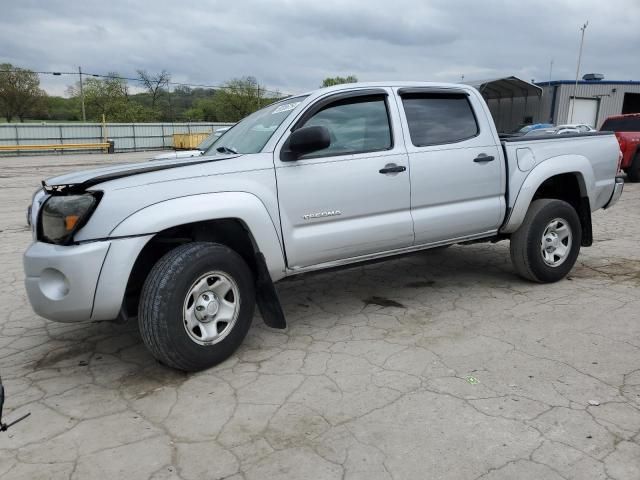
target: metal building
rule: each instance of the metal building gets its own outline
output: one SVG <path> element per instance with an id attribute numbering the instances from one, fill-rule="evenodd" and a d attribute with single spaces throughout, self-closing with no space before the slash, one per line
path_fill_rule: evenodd
<path id="1" fill-rule="evenodd" d="M 559 80 L 547 82 L 530 83 L 513 76 L 468 83 L 480 91 L 487 102 L 499 132 L 513 132 L 519 125 L 534 123 L 549 123 L 553 124 L 586 123 L 598 129 L 608 116 L 626 113 L 640 113 L 640 81 L 618 81 L 604 80 L 604 76 L 597 74 L 586 74 L 576 85 L 575 80 Z M 571 111 L 574 100 L 574 88 L 576 98 L 571 119 Z"/>
<path id="2" fill-rule="evenodd" d="M 538 121 L 556 124 L 575 123 L 584 123 L 599 128 L 608 116 L 629 113 L 640 113 L 640 81 L 613 81 L 600 79 L 587 80 L 583 78 L 593 78 L 593 74 L 584 76 L 575 86 L 575 81 L 567 80 L 562 80 L 540 83 L 536 84 L 543 88 L 541 112 Z M 573 119 L 571 112 L 573 106 Z"/>

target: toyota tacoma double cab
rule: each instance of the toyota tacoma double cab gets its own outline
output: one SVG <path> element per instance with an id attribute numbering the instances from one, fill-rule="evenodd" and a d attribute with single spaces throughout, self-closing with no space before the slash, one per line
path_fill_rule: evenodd
<path id="1" fill-rule="evenodd" d="M 479 92 L 470 86 L 454 84 L 389 82 L 340 85 L 281 100 L 250 115 L 231 128 L 200 157 L 141 164 L 119 165 L 46 179 L 29 207 L 34 240 L 24 255 L 26 289 L 33 309 L 41 316 L 61 322 L 137 319 L 144 343 L 159 361 L 178 370 L 195 371 L 212 366 L 228 358 L 244 340 L 258 305 L 266 326 L 286 328 L 286 319 L 273 283 L 289 276 L 454 244 L 509 239 L 514 271 L 527 280 L 544 283 L 561 280 L 572 269 L 581 248 L 592 244 L 591 212 L 614 205 L 622 193 L 623 181 L 618 177 L 620 154 L 615 134 L 602 132 L 500 139 L 487 106 Z"/>
<path id="2" fill-rule="evenodd" d="M 600 131 L 610 131 L 614 132 L 618 140 L 623 157 L 621 163 L 621 167 L 627 174 L 629 181 L 634 182 L 640 182 L 640 113 L 631 114 L 612 116 L 607 118 L 601 127 Z"/>

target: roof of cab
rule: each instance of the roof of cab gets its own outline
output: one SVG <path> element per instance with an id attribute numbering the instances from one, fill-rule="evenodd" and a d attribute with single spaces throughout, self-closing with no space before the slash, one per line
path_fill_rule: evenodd
<path id="1" fill-rule="evenodd" d="M 324 93 L 327 92 L 377 87 L 387 87 L 391 88 L 406 87 L 444 88 L 470 89 L 475 87 L 466 84 L 460 83 L 430 82 L 412 81 L 383 81 L 379 82 L 366 82 L 346 83 L 327 87 L 323 87 L 293 96 L 299 96 Z"/>

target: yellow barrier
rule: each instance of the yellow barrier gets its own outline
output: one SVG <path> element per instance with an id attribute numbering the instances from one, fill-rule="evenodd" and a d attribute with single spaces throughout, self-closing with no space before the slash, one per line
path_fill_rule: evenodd
<path id="1" fill-rule="evenodd" d="M 82 149 L 99 149 L 108 150 L 110 145 L 109 143 L 86 143 L 84 144 L 57 144 L 35 145 L 0 145 L 0 152 L 5 151 L 23 151 L 46 150 Z"/>
<path id="2" fill-rule="evenodd" d="M 211 135 L 211 131 L 207 133 L 202 133 L 180 134 L 173 134 L 173 145 L 175 149 L 185 149 L 189 150 L 194 149 L 205 139 Z"/>

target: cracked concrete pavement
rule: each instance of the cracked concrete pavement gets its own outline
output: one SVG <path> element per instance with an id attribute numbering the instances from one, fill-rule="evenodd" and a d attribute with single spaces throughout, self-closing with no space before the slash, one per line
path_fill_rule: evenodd
<path id="1" fill-rule="evenodd" d="M 30 196 L 42 178 L 106 162 L 145 159 L 149 154 L 0 158 L 0 259 L 0 371 L 8 394 L 4 415 L 12 419 L 30 410 L 32 416 L 0 436 L 0 477 L 4 479 L 295 479 L 591 479 L 638 480 L 640 472 L 640 185 L 627 184 L 620 203 L 613 210 L 594 214 L 595 246 L 583 249 L 570 278 L 553 285 L 535 285 L 517 278 L 510 264 L 507 242 L 453 247 L 374 264 L 293 279 L 278 285 L 290 326 L 286 332 L 268 330 L 257 316 L 244 344 L 232 358 L 217 367 L 198 374 L 183 374 L 158 365 L 142 346 L 136 324 L 57 324 L 37 317 L 29 307 L 23 285 L 21 255 L 31 239 L 24 216 Z"/>

